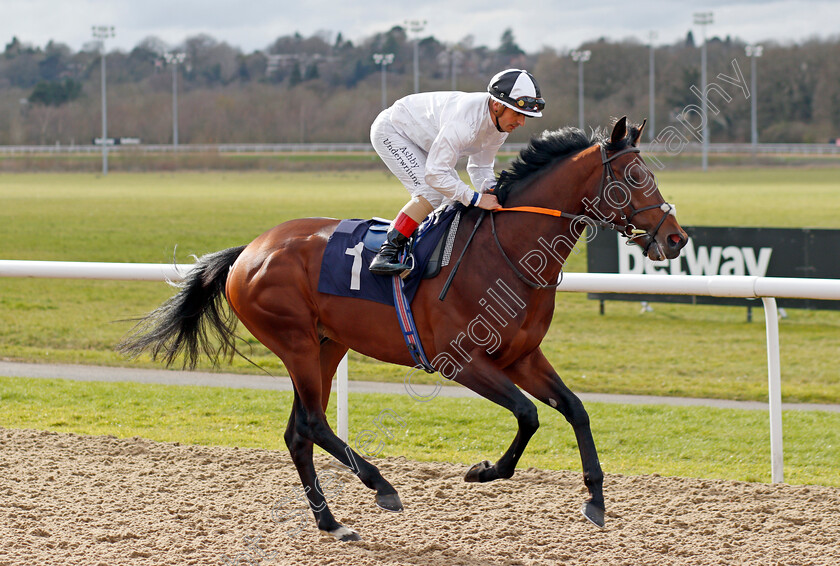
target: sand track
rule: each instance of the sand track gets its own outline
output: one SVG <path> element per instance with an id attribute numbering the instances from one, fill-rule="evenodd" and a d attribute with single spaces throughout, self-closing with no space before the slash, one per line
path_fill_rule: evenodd
<path id="1" fill-rule="evenodd" d="M 339 543 L 317 531 L 303 501 L 297 477 L 287 452 L 160 443 L 138 438 L 124 439 L 0 428 L 0 565 L 48 564 L 129 565 L 192 564 L 479 565 L 605 564 L 730 564 L 793 565 L 840 564 L 840 490 L 834 488 L 778 485 L 665 477 L 607 475 L 607 528 L 601 531 L 584 520 L 578 510 L 585 496 L 580 473 L 531 469 L 519 471 L 513 479 L 486 484 L 464 484 L 464 467 L 391 458 L 374 461 L 400 492 L 407 511 L 396 515 L 375 507 L 372 494 L 351 473 L 342 471 L 322 475 L 336 517 L 361 534 L 361 542 Z M 330 459 L 320 456 L 319 469 L 329 465 Z"/>

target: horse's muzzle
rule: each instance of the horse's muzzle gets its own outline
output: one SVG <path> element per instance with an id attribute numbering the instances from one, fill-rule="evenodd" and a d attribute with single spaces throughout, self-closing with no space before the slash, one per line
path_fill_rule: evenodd
<path id="1" fill-rule="evenodd" d="M 650 238 L 641 246 L 646 247 L 646 256 L 653 261 L 661 261 L 678 257 L 681 250 L 687 243 L 687 235 L 680 229 L 676 232 L 671 232 L 664 236 L 660 234 L 653 238 Z"/>

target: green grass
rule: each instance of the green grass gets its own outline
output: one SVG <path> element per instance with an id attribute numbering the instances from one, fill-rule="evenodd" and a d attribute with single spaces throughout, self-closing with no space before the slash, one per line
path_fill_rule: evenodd
<path id="1" fill-rule="evenodd" d="M 378 157 L 373 153 L 201 153 L 172 154 L 163 152 L 155 154 L 135 152 L 109 153 L 109 169 L 110 173 L 123 172 L 212 171 L 258 171 L 297 170 L 310 171 L 314 169 L 335 171 L 353 169 L 375 170 L 383 167 Z M 79 153 L 75 154 L 0 154 L 0 172 L 84 172 L 96 174 L 102 170 L 101 153 Z"/>
<path id="2" fill-rule="evenodd" d="M 840 183 L 840 169 L 716 169 L 705 173 L 694 171 L 667 171 L 656 174 L 664 199 L 676 205 L 680 222 L 686 225 L 840 228 L 837 211 L 840 206 L 840 195 L 837 190 Z"/>
<path id="3" fill-rule="evenodd" d="M 385 172 L 253 173 L 210 173 L 84 174 L 4 174 L 0 183 L 0 259 L 21 259 L 135 262 L 169 262 L 176 244 L 178 262 L 191 262 L 189 257 L 248 242 L 269 227 L 291 218 L 319 215 L 346 217 L 393 216 L 408 196 L 398 182 Z M 746 323 L 743 308 L 655 304 L 655 312 L 641 315 L 637 303 L 608 302 L 606 316 L 597 315 L 597 303 L 580 294 L 559 294 L 554 322 L 542 346 L 562 377 L 576 391 L 693 396 L 766 400 L 766 359 L 762 313 L 756 313 L 757 323 Z M 162 283 L 20 279 L 0 279 L 0 357 L 27 361 L 130 365 L 111 350 L 132 324 L 123 321 L 150 311 L 173 293 Z M 714 169 L 706 173 L 667 170 L 657 174 L 664 197 L 677 204 L 680 221 L 687 225 L 725 225 L 838 227 L 840 168 Z M 781 326 L 783 398 L 787 401 L 840 403 L 840 376 L 836 370 L 840 341 L 840 312 L 791 310 Z M 351 378 L 402 381 L 404 369 L 351 354 Z M 284 373 L 276 357 L 249 337 L 253 359 L 273 373 Z M 568 271 L 586 271 L 584 252 L 568 261 Z M 257 372 L 246 362 L 238 359 L 224 371 Z M 131 366 L 160 367 L 143 357 Z"/>
<path id="4" fill-rule="evenodd" d="M 291 393 L 257 390 L 11 378 L 0 378 L 0 427 L 31 428 L 83 434 L 112 435 L 123 438 L 138 436 L 159 441 L 286 450 L 282 438 L 291 405 Z M 607 473 L 669 475 L 770 482 L 769 431 L 766 412 L 692 407 L 630 406 L 593 403 L 587 405 L 602 466 Z M 405 395 L 350 394 L 351 446 L 367 437 L 369 444 L 360 446 L 366 453 L 381 456 L 404 456 L 414 460 L 445 461 L 468 465 L 485 459 L 496 460 L 515 436 L 515 421 L 509 413 L 485 400 L 436 398 L 422 404 Z M 840 486 L 840 413 L 788 411 L 784 412 L 785 480 L 789 483 Z M 541 426 L 520 462 L 520 467 L 580 470 L 580 461 L 572 430 L 560 414 L 545 406 L 539 406 Z M 402 419 L 404 427 L 393 417 L 379 419 L 386 433 L 375 422 L 385 409 Z M 327 415 L 334 416 L 334 398 Z"/>
<path id="5" fill-rule="evenodd" d="M 230 152 L 184 153 L 174 154 L 166 152 L 152 153 L 129 151 L 118 151 L 109 153 L 109 171 L 115 172 L 196 171 L 259 171 L 294 170 L 309 171 L 315 168 L 333 170 L 363 169 L 373 170 L 382 168 L 380 159 L 372 152 L 346 152 L 240 153 Z M 31 154 L 0 154 L 0 171 L 15 172 L 83 172 L 96 173 L 101 171 L 101 153 L 71 153 L 63 154 Z M 730 155 L 710 154 L 709 165 L 712 169 L 737 167 L 766 168 L 795 167 L 837 167 L 838 157 L 831 155 L 772 154 L 753 156 L 749 154 L 736 154 Z M 701 165 L 701 153 L 683 153 L 676 155 L 664 153 L 655 155 L 669 171 L 692 169 L 696 171 Z M 515 157 L 516 153 L 505 152 L 498 155 L 500 164 L 505 164 Z"/>
<path id="6" fill-rule="evenodd" d="M 12 174 L 3 176 L 0 193 L 4 205 L 0 213 L 0 254 L 6 259 L 153 262 L 170 262 L 176 245 L 178 261 L 189 261 L 189 254 L 200 254 L 249 242 L 262 232 L 285 220 L 305 216 L 362 217 L 393 214 L 405 203 L 407 194 L 395 179 L 390 179 L 383 173 L 348 173 L 327 174 L 297 173 L 186 173 L 112 174 L 106 177 L 86 174 Z"/>

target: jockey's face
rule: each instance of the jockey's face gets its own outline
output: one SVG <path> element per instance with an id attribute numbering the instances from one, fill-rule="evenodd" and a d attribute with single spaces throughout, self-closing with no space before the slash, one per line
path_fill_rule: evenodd
<path id="1" fill-rule="evenodd" d="M 497 125 L 497 129 L 502 132 L 511 133 L 517 128 L 524 125 L 526 116 L 496 101 L 491 101 L 491 106 L 490 110 L 494 117 L 494 121 Z"/>

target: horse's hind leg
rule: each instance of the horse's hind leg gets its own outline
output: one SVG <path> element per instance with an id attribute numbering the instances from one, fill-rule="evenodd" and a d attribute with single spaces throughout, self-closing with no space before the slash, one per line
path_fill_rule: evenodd
<path id="1" fill-rule="evenodd" d="M 522 360 L 513 368 L 516 372 L 515 381 L 520 387 L 539 400 L 559 411 L 571 425 L 575 434 L 582 462 L 584 481 L 591 497 L 583 507 L 582 512 L 586 518 L 599 527 L 604 527 L 605 506 L 603 492 L 603 474 L 591 430 L 589 417 L 581 401 L 562 381 L 540 350 L 535 350 L 532 354 Z"/>
<path id="2" fill-rule="evenodd" d="M 320 358 L 322 401 L 322 409 L 326 412 L 332 385 L 333 376 L 335 376 L 338 366 L 348 349 L 345 345 L 327 338 L 323 338 L 320 344 Z"/>
<path id="3" fill-rule="evenodd" d="M 311 440 L 353 471 L 367 487 L 376 491 L 376 504 L 383 508 L 392 511 L 402 511 L 403 507 L 395 489 L 383 478 L 378 469 L 354 451 L 331 430 L 322 407 L 322 399 L 320 383 L 317 388 L 301 387 L 298 382 L 305 380 L 297 379 L 301 374 L 295 371 L 296 364 L 291 364 L 286 360 L 286 367 L 289 368 L 301 397 L 302 412 L 296 422 L 296 430 L 303 436 Z M 306 375 L 313 375 L 313 372 Z"/>
<path id="4" fill-rule="evenodd" d="M 356 474 L 366 487 L 376 491 L 376 504 L 383 508 L 392 511 L 402 511 L 403 507 L 395 489 L 382 476 L 377 468 L 368 462 L 335 435 L 328 424 L 322 404 L 322 390 L 320 384 L 320 373 L 311 368 L 311 362 L 301 363 L 292 362 L 287 358 L 284 362 L 292 375 L 301 400 L 301 410 L 295 424 L 296 431 L 325 450 Z M 310 365 L 310 372 L 300 373 L 300 365 Z M 318 376 L 318 381 L 301 379 L 302 375 Z"/>
<path id="5" fill-rule="evenodd" d="M 297 432 L 296 420 L 303 411 L 298 394 L 295 392 L 293 407 L 284 438 L 304 488 L 304 494 L 315 517 L 318 528 L 332 535 L 339 540 L 344 541 L 360 540 L 359 535 L 354 531 L 342 525 L 335 519 L 326 503 L 325 495 L 316 475 L 313 459 L 313 442 Z"/>
<path id="6" fill-rule="evenodd" d="M 283 328 L 281 324 L 264 324 L 259 328 L 246 324 L 257 339 L 282 359 L 292 378 L 298 399 L 295 410 L 294 433 L 318 445 L 355 473 L 367 487 L 376 491 L 375 502 L 382 508 L 392 511 L 402 511 L 403 507 L 396 490 L 382 476 L 378 469 L 364 459 L 336 436 L 329 426 L 324 409 L 328 400 L 331 377 L 346 348 L 329 340 L 322 345 L 314 332 L 310 333 L 302 329 L 287 329 L 281 334 L 266 332 L 263 328 Z M 326 509 L 326 501 L 320 497 L 318 505 Z M 301 476 L 310 477 L 310 473 L 305 468 Z"/>

